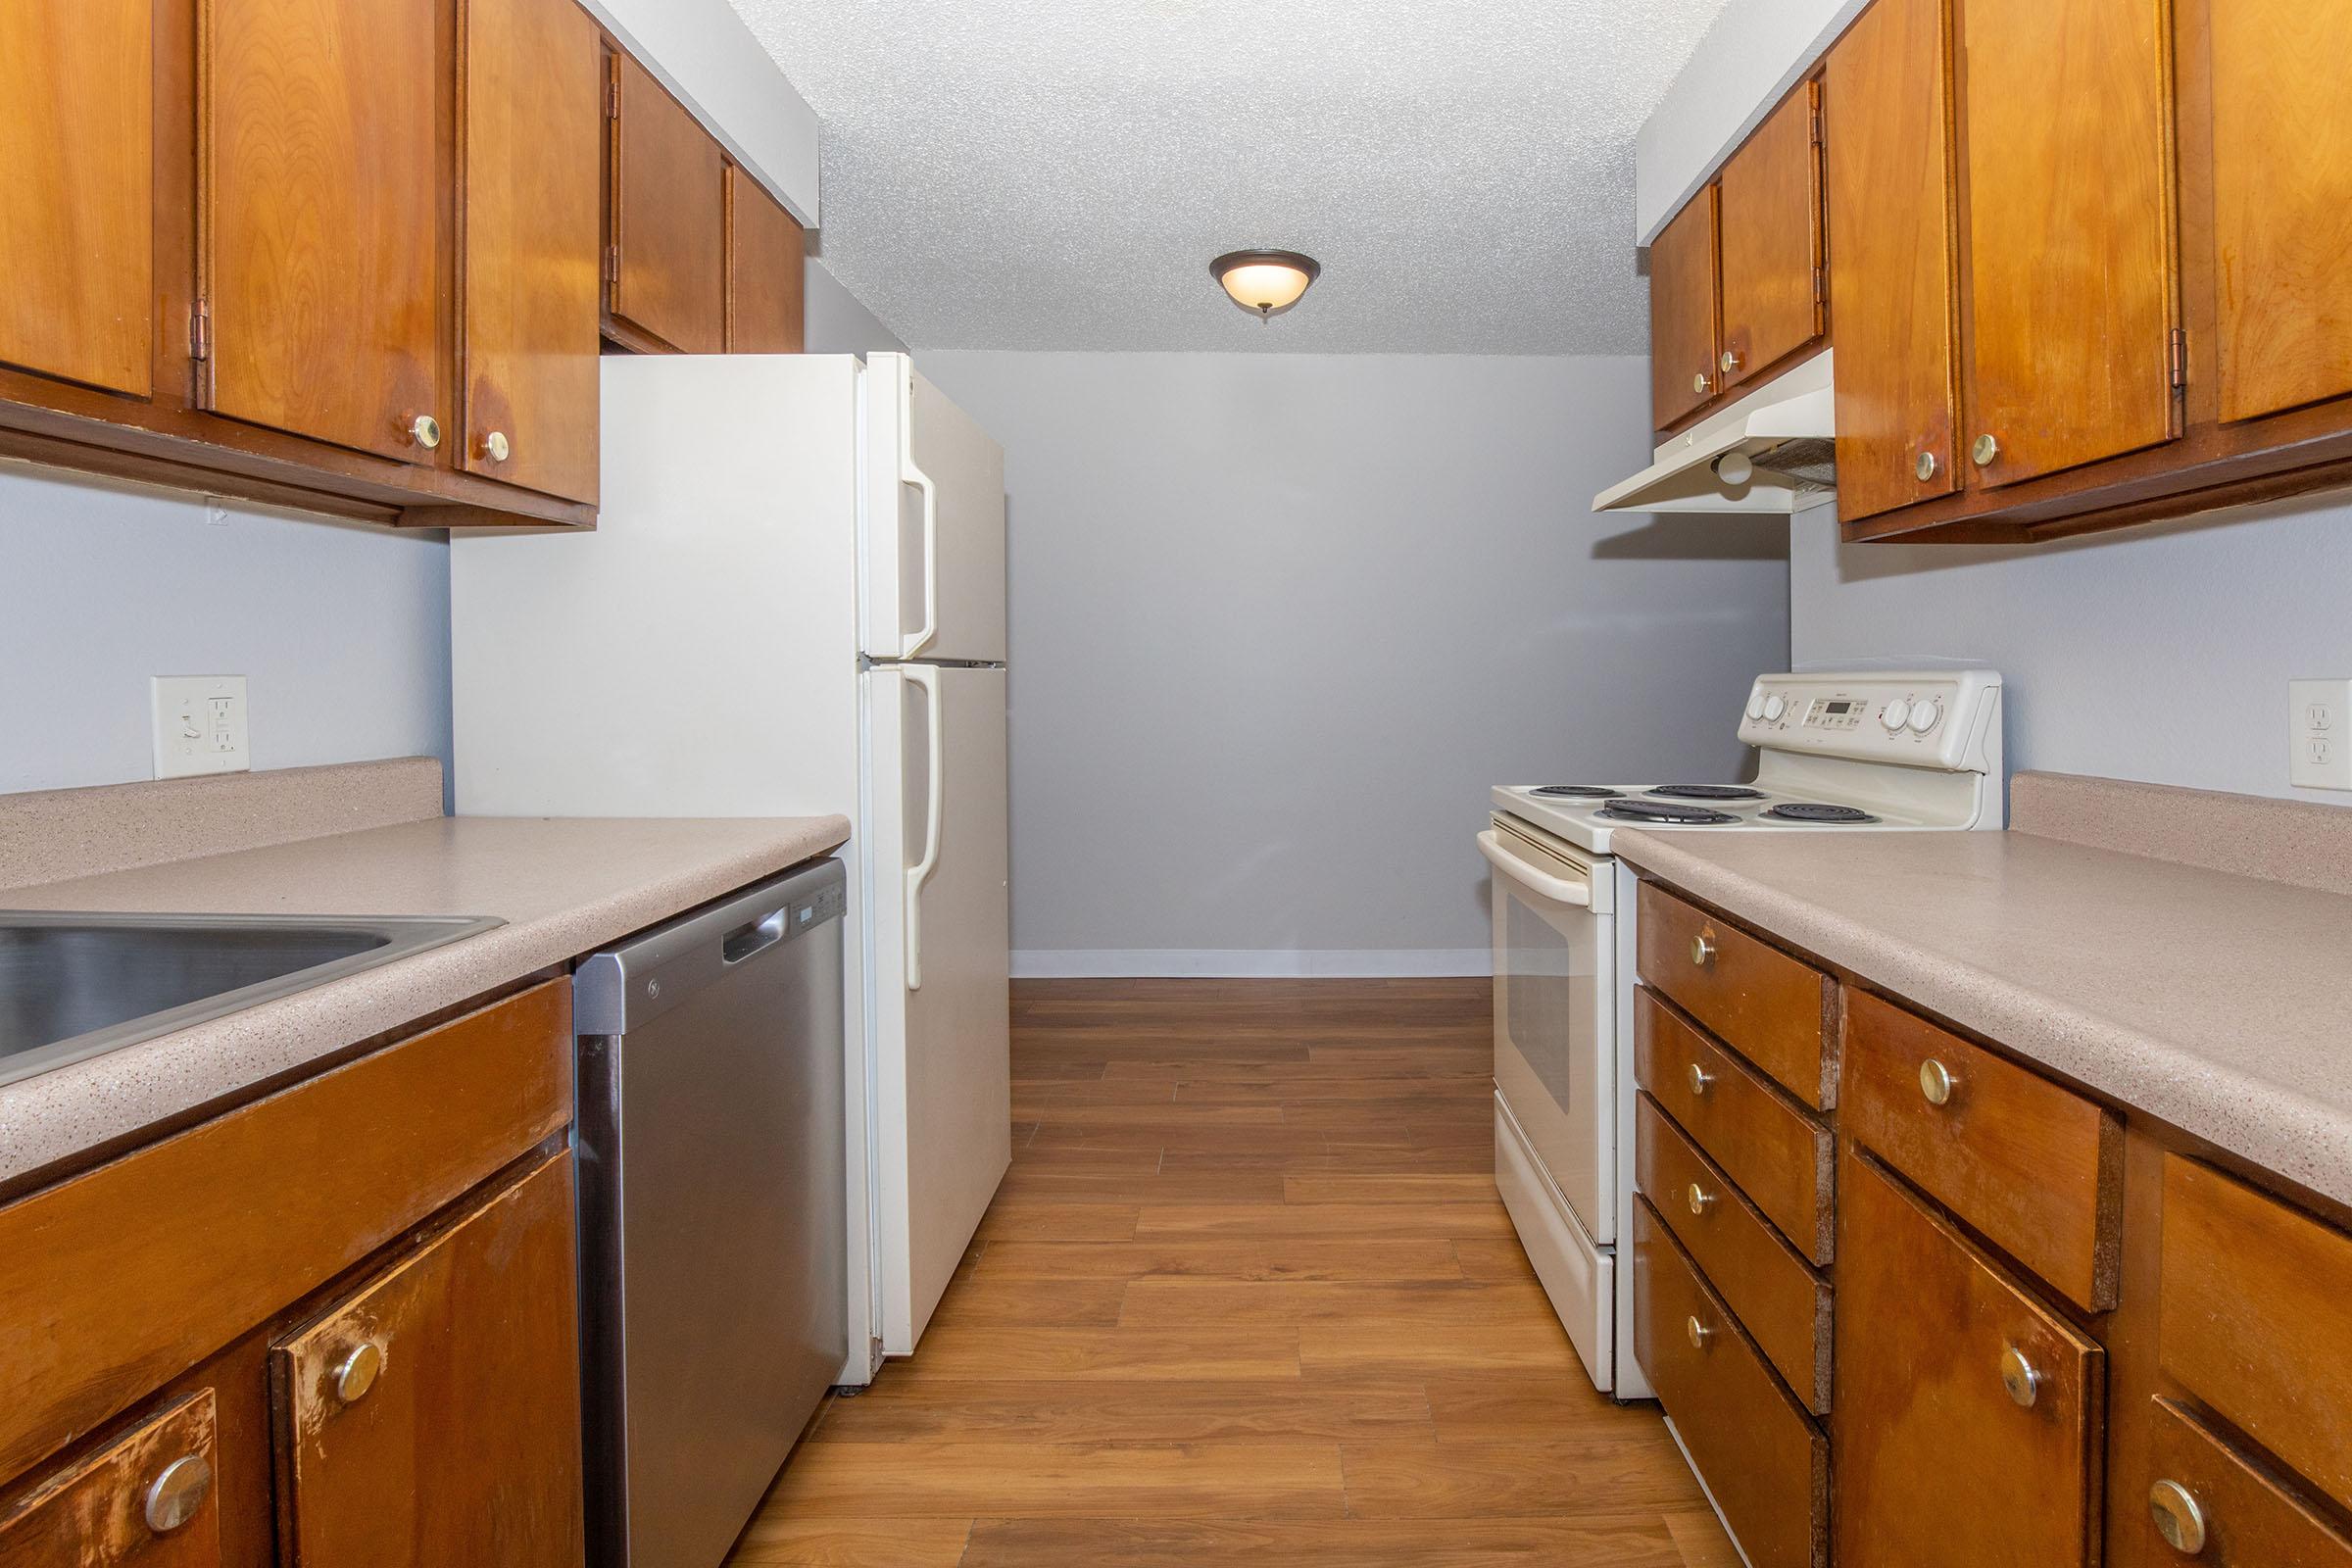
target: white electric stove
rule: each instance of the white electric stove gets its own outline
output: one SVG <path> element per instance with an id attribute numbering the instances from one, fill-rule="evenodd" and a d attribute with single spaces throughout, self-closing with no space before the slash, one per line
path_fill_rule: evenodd
<path id="1" fill-rule="evenodd" d="M 1610 853 L 1616 829 L 1688 833 L 1938 831 L 2001 828 L 2004 818 L 2001 678 L 1989 669 L 1769 675 L 1756 680 L 1739 724 L 1739 737 L 1759 751 L 1755 777 L 1747 783 L 1672 782 L 1648 785 L 1508 785 L 1492 790 L 1492 821 L 1477 843 L 1494 869 L 1496 1179 L 1502 1198 L 1547 1294 L 1597 1387 L 1627 1399 L 1651 1393 L 1631 1353 L 1631 1270 L 1616 1268 L 1615 1246 L 1631 1225 L 1634 1160 L 1632 1037 L 1636 900 L 1634 873 Z"/>

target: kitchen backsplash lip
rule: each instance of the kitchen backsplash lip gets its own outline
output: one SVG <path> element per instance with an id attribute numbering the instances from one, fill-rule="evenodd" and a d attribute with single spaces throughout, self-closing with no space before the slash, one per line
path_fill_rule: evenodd
<path id="1" fill-rule="evenodd" d="M 437 757 L 402 758 L 0 795 L 0 889 L 33 886 L 442 816 L 444 808 L 443 765 Z"/>
<path id="2" fill-rule="evenodd" d="M 2030 770 L 2017 773 L 2011 781 L 2009 826 L 2013 832 L 2333 894 L 2352 895 L 2352 808 L 2314 801 L 2248 795 L 2105 777 Z"/>

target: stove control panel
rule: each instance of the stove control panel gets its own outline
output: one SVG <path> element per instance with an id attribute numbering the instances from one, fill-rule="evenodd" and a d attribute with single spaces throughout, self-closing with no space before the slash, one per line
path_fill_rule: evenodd
<path id="1" fill-rule="evenodd" d="M 1993 772 L 2000 753 L 2000 677 L 1991 670 L 1960 669 L 1943 671 L 1826 672 L 1760 676 L 1752 688 L 1738 731 L 1742 742 L 1775 751 L 1810 754 L 1952 771 Z"/>

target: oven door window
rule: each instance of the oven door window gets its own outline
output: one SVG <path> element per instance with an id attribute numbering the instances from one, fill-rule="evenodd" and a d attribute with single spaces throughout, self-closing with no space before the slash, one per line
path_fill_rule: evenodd
<path id="1" fill-rule="evenodd" d="M 1493 879 L 1495 943 L 1495 1078 L 1497 1088 L 1545 1171 L 1596 1245 L 1614 1242 L 1614 1169 L 1608 1155 L 1613 1128 L 1611 1047 L 1612 990 L 1602 969 L 1611 953 L 1609 917 L 1544 897 L 1498 871 Z M 1546 876 L 1584 876 L 1583 868 L 1554 863 L 1540 868 Z"/>

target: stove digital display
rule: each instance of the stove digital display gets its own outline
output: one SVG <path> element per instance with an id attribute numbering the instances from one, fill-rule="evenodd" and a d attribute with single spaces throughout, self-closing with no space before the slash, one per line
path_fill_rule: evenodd
<path id="1" fill-rule="evenodd" d="M 1865 705 L 1861 699 L 1813 699 L 1806 711 L 1803 724 L 1811 728 L 1842 731 L 1856 728 L 1860 723 Z"/>

